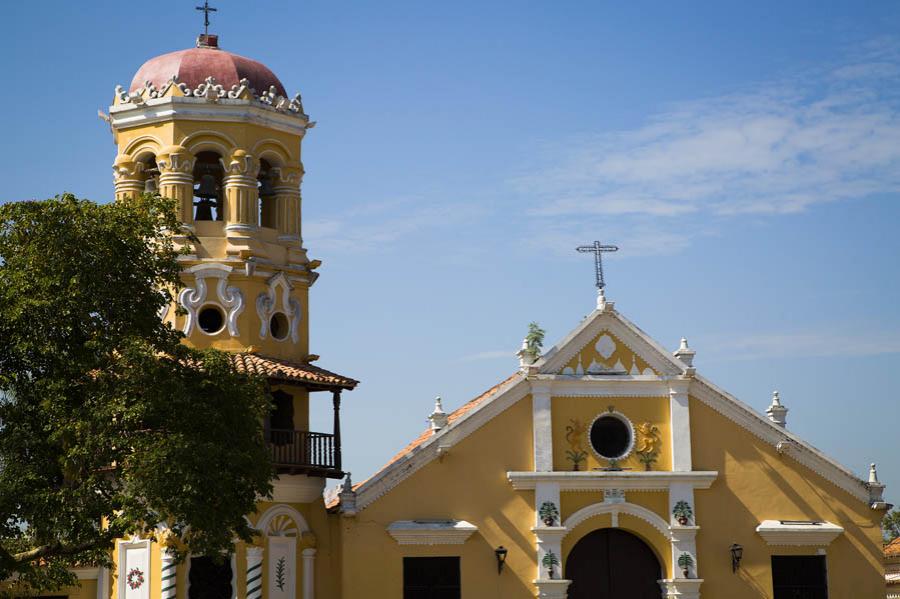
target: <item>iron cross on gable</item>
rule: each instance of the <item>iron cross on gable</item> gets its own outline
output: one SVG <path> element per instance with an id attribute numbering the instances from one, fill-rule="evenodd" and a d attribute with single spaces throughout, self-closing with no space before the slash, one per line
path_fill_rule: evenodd
<path id="1" fill-rule="evenodd" d="M 613 252 L 618 251 L 618 247 L 614 245 L 603 245 L 597 240 L 591 245 L 580 246 L 575 249 L 582 253 L 593 253 L 595 258 L 595 263 L 596 285 L 597 289 L 602 291 L 605 286 L 602 263 L 602 253 L 607 252 Z"/>
<path id="2" fill-rule="evenodd" d="M 217 8 L 210 7 L 208 0 L 205 0 L 203 6 L 197 6 L 195 10 L 204 11 L 204 35 L 208 35 L 208 28 L 210 23 L 209 18 L 209 12 L 217 12 Z"/>

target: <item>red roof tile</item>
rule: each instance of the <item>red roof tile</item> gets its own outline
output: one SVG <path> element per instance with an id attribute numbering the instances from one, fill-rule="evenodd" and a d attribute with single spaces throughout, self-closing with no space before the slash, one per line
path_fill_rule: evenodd
<path id="1" fill-rule="evenodd" d="M 261 376 L 271 380 L 316 387 L 333 387 L 345 389 L 353 389 L 358 385 L 358 381 L 348 377 L 309 364 L 292 362 L 250 353 L 238 353 L 230 355 L 233 364 L 238 372 Z"/>

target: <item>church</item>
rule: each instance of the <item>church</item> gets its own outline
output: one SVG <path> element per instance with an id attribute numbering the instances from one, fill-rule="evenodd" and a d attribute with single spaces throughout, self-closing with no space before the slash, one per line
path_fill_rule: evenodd
<path id="1" fill-rule="evenodd" d="M 117 87 L 108 118 L 117 149 L 113 167 L 116 199 L 153 191 L 178 201 L 183 228 L 183 290 L 163 318 L 185 334 L 185 343 L 229 351 L 236 369 L 267 378 L 274 408 L 266 423 L 267 444 L 278 473 L 272 498 L 263 499 L 247 518 L 260 533 L 255 544 L 238 543 L 223 564 L 198 555 L 178 564 L 154 538 L 119 539 L 112 553 L 114 568 L 80 568 L 80 586 L 62 594 L 73 599 L 356 599 L 367 597 L 406 599 L 700 599 L 875 599 L 885 595 L 880 522 L 887 508 L 874 466 L 861 478 L 790 431 L 786 407 L 776 393 L 766 413 L 760 413 L 702 376 L 686 339 L 672 352 L 650 337 L 604 296 L 601 278 L 592 312 L 582 320 L 572 314 L 572 331 L 548 350 L 528 338 L 506 378 L 450 414 L 437 401 L 427 429 L 406 445 L 380 470 L 353 484 L 341 459 L 341 397 L 358 386 L 352 377 L 319 367 L 309 345 L 309 295 L 321 263 L 309 257 L 302 238 L 302 141 L 315 124 L 275 74 L 261 63 L 223 50 L 216 35 L 203 34 L 194 47 L 153 57 L 138 68 L 129 87 Z M 325 401 L 334 411 L 331 431 L 309 431 L 309 405 Z M 343 481 L 338 492 L 325 494 L 327 481 Z"/>

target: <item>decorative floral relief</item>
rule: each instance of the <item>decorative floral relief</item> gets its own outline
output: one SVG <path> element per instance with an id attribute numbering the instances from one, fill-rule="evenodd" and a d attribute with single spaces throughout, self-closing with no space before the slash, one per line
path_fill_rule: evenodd
<path id="1" fill-rule="evenodd" d="M 272 519 L 268 526 L 267 525 L 266 535 L 271 536 L 299 536 L 299 531 L 293 518 L 288 515 L 278 515 Z"/>
<path id="2" fill-rule="evenodd" d="M 623 343 L 608 332 L 604 332 L 587 345 L 562 369 L 561 374 L 568 375 L 615 374 L 646 375 L 655 375 L 655 371 L 642 359 Z"/>
<path id="3" fill-rule="evenodd" d="M 583 422 L 577 419 L 571 419 L 570 424 L 566 426 L 566 433 L 565 438 L 570 447 L 566 452 L 566 458 L 573 463 L 573 471 L 578 471 L 580 464 L 586 460 L 587 456 L 587 452 L 584 448 L 584 438 L 586 431 L 586 427 Z"/>
<path id="4" fill-rule="evenodd" d="M 637 440 L 635 452 L 641 462 L 647 471 L 651 470 L 653 464 L 657 461 L 661 448 L 661 435 L 658 427 L 649 422 L 640 423 L 636 428 L 637 436 Z"/>
<path id="5" fill-rule="evenodd" d="M 195 287 L 186 287 L 179 293 L 178 302 L 187 312 L 183 329 L 184 334 L 190 336 L 197 322 L 197 313 L 200 307 L 209 302 L 207 279 L 211 278 L 217 279 L 216 286 L 217 303 L 223 308 L 226 314 L 227 332 L 232 336 L 239 336 L 237 320 L 244 307 L 243 295 L 237 287 L 229 287 L 227 278 L 231 268 L 219 265 L 208 265 L 193 271 L 195 278 Z"/>
<path id="6" fill-rule="evenodd" d="M 126 583 L 132 591 L 140 588 L 145 583 L 144 574 L 139 568 L 132 568 L 128 573 L 126 577 Z"/>
<path id="7" fill-rule="evenodd" d="M 249 87 L 249 81 L 245 78 L 227 90 L 212 77 L 207 77 L 205 81 L 196 88 L 192 89 L 186 84 L 178 81 L 176 77 L 172 77 L 158 90 L 151 81 L 145 82 L 143 87 L 133 92 L 127 92 L 120 84 L 115 87 L 115 94 L 120 103 L 126 104 L 141 105 L 148 99 L 165 97 L 173 87 L 178 89 L 183 96 L 190 97 L 202 98 L 210 102 L 216 102 L 221 99 L 235 100 L 240 99 L 251 99 L 271 107 L 280 112 L 295 114 L 304 118 L 309 118 L 304 112 L 301 95 L 297 93 L 291 100 L 280 95 L 274 86 L 260 93 Z"/>

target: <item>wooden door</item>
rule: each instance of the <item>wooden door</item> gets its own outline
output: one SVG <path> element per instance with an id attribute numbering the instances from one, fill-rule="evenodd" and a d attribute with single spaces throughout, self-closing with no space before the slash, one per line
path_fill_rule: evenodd
<path id="1" fill-rule="evenodd" d="M 663 578 L 660 564 L 653 551 L 646 543 L 636 536 L 620 529 L 602 529 L 591 532 L 577 542 L 566 560 L 565 577 L 572 580 L 568 593 L 568 599 L 660 599 L 662 592 L 657 580 Z"/>

